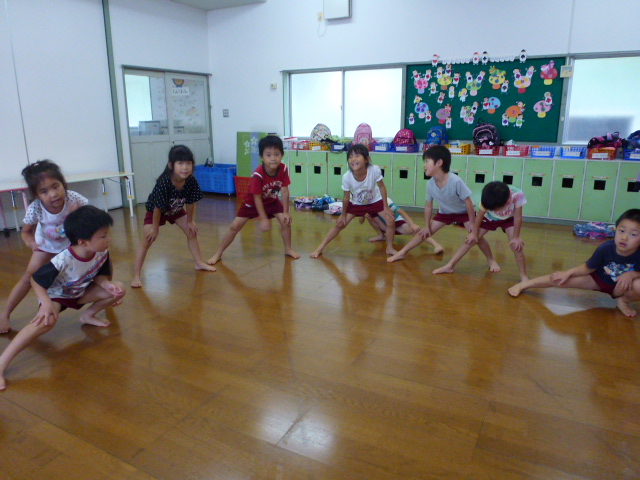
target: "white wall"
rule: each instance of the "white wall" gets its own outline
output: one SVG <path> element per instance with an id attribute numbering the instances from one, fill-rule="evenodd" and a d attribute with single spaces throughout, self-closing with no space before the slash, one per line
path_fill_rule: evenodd
<path id="1" fill-rule="evenodd" d="M 352 18 L 319 25 L 316 14 L 322 10 L 322 0 L 269 0 L 263 4 L 213 11 L 208 14 L 211 68 L 213 75 L 211 86 L 213 133 L 216 161 L 231 163 L 235 161 L 236 131 L 272 131 L 283 133 L 283 96 L 281 71 L 285 70 L 429 61 L 434 53 L 447 57 L 469 57 L 476 51 L 487 51 L 494 56 L 517 55 L 523 47 L 532 56 L 640 50 L 640 30 L 623 24 L 624 13 L 637 11 L 637 0 L 619 0 L 612 9 L 595 0 L 450 0 L 446 2 L 407 0 L 393 4 L 387 0 L 352 0 Z M 228 118 L 222 118 L 222 108 L 231 110 Z M 269 85 L 278 82 L 278 90 L 271 91 Z"/>
<path id="2" fill-rule="evenodd" d="M 109 6 L 118 97 L 125 168 L 131 169 L 131 156 L 128 141 L 128 132 L 124 86 L 123 65 L 199 73 L 210 73 L 207 15 L 204 11 L 166 1 L 152 0 L 109 0 Z M 146 199 L 136 199 L 141 202 Z"/>

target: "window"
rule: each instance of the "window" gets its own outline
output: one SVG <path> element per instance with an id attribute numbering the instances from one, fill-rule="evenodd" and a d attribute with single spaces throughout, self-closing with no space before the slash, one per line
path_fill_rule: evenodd
<path id="1" fill-rule="evenodd" d="M 640 130 L 640 91 L 637 87 L 638 77 L 640 77 L 640 56 L 627 57 L 576 59 L 574 65 L 574 73 L 571 82 L 570 98 L 567 113 L 564 138 L 566 143 L 586 144 L 590 138 L 609 132 L 619 131 L 621 137 L 626 137 L 635 130 Z"/>
<path id="2" fill-rule="evenodd" d="M 361 70 L 339 70 L 322 72 L 296 73 L 289 73 L 289 106 L 290 118 L 285 130 L 293 136 L 308 137 L 315 124 L 322 123 L 328 126 L 333 135 L 351 137 L 359 124 L 364 122 L 370 124 L 375 137 L 393 137 L 402 126 L 402 109 L 403 69 L 398 67 Z"/>

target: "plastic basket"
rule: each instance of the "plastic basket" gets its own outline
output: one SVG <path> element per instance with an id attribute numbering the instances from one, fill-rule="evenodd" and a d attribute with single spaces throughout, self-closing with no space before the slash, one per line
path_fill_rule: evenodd
<path id="1" fill-rule="evenodd" d="M 624 160 L 640 161 L 640 149 L 625 149 L 623 155 Z"/>
<path id="2" fill-rule="evenodd" d="M 494 147 L 486 147 L 476 146 L 475 149 L 475 154 L 478 155 L 492 155 L 494 156 L 499 155 L 500 149 L 501 147 L 498 146 Z"/>
<path id="3" fill-rule="evenodd" d="M 616 158 L 618 149 L 613 147 L 603 147 L 601 148 L 594 148 L 589 150 L 587 155 L 589 159 L 612 160 Z"/>
<path id="4" fill-rule="evenodd" d="M 530 146 L 526 145 L 506 145 L 502 151 L 502 155 L 512 157 L 524 157 L 528 155 Z"/>
<path id="5" fill-rule="evenodd" d="M 331 151 L 336 152 L 340 152 L 347 151 L 349 146 L 349 144 L 341 143 L 335 143 L 331 145 Z"/>
<path id="6" fill-rule="evenodd" d="M 196 165 L 194 175 L 200 187 L 203 192 L 222 193 L 230 195 L 235 193 L 235 185 L 233 180 L 236 172 L 236 165 L 230 164 L 216 164 L 211 167 L 200 165 Z"/>
<path id="7" fill-rule="evenodd" d="M 309 144 L 309 150 L 316 151 L 323 151 L 321 150 L 328 151 L 329 149 L 329 145 L 324 143 L 312 141 L 310 141 Z"/>
<path id="8" fill-rule="evenodd" d="M 531 146 L 529 154 L 531 157 L 540 158 L 554 158 L 556 151 L 556 147 L 552 146 Z"/>
<path id="9" fill-rule="evenodd" d="M 392 151 L 393 145 L 392 147 L 392 143 L 388 142 L 380 142 L 378 143 L 374 143 L 374 151 L 379 152 L 381 152 Z"/>
<path id="10" fill-rule="evenodd" d="M 294 141 L 293 144 L 293 149 L 298 150 L 310 150 L 310 142 L 306 140 L 301 140 L 303 141 Z"/>
<path id="11" fill-rule="evenodd" d="M 406 153 L 410 153 L 417 152 L 420 145 L 416 144 L 402 145 L 397 145 L 391 144 L 393 145 L 393 149 L 395 152 Z"/>
<path id="12" fill-rule="evenodd" d="M 239 198 L 244 198 L 249 190 L 249 185 L 250 177 L 244 177 L 234 176 L 236 195 Z"/>
<path id="13" fill-rule="evenodd" d="M 561 146 L 560 149 L 560 156 L 563 158 L 585 158 L 587 149 L 586 147 L 570 146 Z"/>
<path id="14" fill-rule="evenodd" d="M 445 145 L 449 150 L 451 154 L 458 155 L 468 155 L 471 151 L 471 144 L 464 144 L 456 145 L 449 144 Z"/>

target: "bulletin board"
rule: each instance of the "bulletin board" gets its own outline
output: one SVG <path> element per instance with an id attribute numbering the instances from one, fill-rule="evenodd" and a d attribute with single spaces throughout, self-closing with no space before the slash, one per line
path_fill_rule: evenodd
<path id="1" fill-rule="evenodd" d="M 480 120 L 497 126 L 501 139 L 519 142 L 546 142 L 557 143 L 563 80 L 558 74 L 566 59 L 562 57 L 552 58 L 542 58 L 495 62 L 477 57 L 469 63 L 455 64 L 431 63 L 407 65 L 404 128 L 412 129 L 417 139 L 424 139 L 432 126 L 441 125 L 446 127 L 449 140 L 471 140 L 473 131 Z"/>

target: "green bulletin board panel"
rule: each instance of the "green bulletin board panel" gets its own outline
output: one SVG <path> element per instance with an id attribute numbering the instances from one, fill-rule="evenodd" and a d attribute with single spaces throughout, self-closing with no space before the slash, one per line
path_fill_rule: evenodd
<path id="1" fill-rule="evenodd" d="M 557 142 L 563 82 L 559 75 L 560 67 L 565 64 L 565 57 L 528 59 L 522 64 L 520 60 L 505 62 L 470 63 L 447 65 L 439 63 L 434 67 L 431 63 L 407 65 L 404 127 L 413 130 L 416 138 L 425 139 L 430 127 L 438 125 L 446 126 L 449 140 L 471 140 L 473 131 L 480 120 L 497 126 L 501 139 L 523 142 Z M 543 79 L 542 74 L 556 77 L 552 79 Z M 516 76 L 516 68 L 519 72 L 519 80 Z"/>

